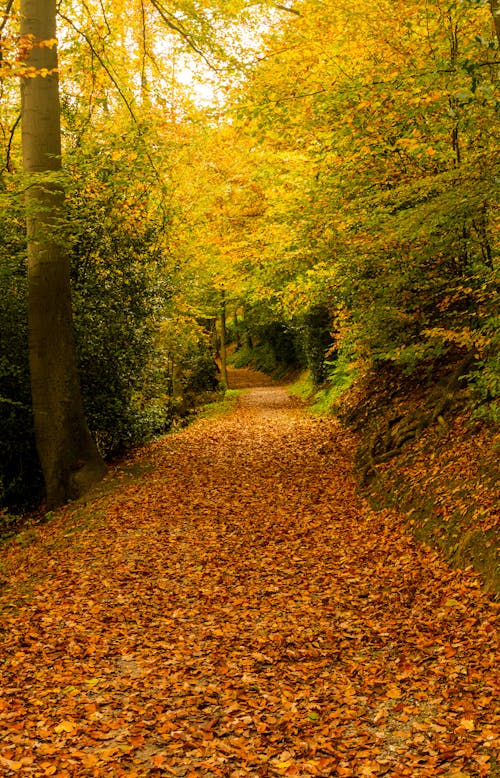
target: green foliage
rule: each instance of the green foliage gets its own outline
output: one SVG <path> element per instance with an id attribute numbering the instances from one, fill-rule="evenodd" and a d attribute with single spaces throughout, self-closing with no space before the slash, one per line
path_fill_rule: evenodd
<path id="1" fill-rule="evenodd" d="M 75 171 L 74 184 L 67 201 L 68 228 L 66 235 L 72 262 L 74 318 L 77 336 L 83 394 L 89 425 L 104 453 L 108 454 L 169 428 L 173 413 L 169 396 L 166 360 L 158 335 L 158 322 L 169 294 L 163 257 L 158 248 L 158 228 L 139 220 L 140 214 L 131 205 L 123 212 L 123 194 L 113 188 L 117 182 L 105 186 L 105 168 L 101 167 L 101 181 L 94 179 L 92 188 L 90 174 L 80 178 Z M 35 447 L 32 421 L 27 339 L 26 256 L 24 217 L 16 199 L 5 194 L 0 226 L 0 249 L 3 259 L 0 265 L 0 293 L 2 297 L 0 316 L 0 504 L 24 508 L 42 496 L 42 480 Z M 141 229 L 132 223 L 134 216 Z"/>
<path id="2" fill-rule="evenodd" d="M 236 408 L 239 395 L 241 394 L 241 390 L 236 390 L 226 389 L 223 393 L 219 394 L 214 402 L 213 397 L 212 397 L 210 402 L 203 404 L 199 412 L 199 415 L 204 418 L 213 418 L 228 413 Z"/>
<path id="3" fill-rule="evenodd" d="M 316 312 L 328 310 L 338 346 L 348 350 L 363 369 L 387 362 L 408 374 L 472 353 L 479 359 L 473 380 L 477 398 L 493 414 L 498 391 L 495 334 L 491 322 L 498 299 L 498 134 L 499 95 L 491 17 L 487 3 L 452 3 L 445 14 L 438 0 L 423 5 L 412 1 L 397 7 L 390 3 L 366 4 L 362 13 L 352 14 L 342 6 L 302 1 L 302 13 L 278 34 L 282 54 L 276 59 L 277 38 L 270 39 L 269 58 L 263 58 L 239 109 L 262 144 L 274 152 L 265 227 L 270 247 L 261 251 L 267 263 L 258 258 L 255 288 L 280 301 L 281 315 L 299 331 L 296 344 L 318 385 L 326 375 L 324 356 L 328 348 L 328 321 L 315 321 Z"/>
<path id="4" fill-rule="evenodd" d="M 358 369 L 353 362 L 348 350 L 344 347 L 340 352 L 335 360 L 326 360 L 327 372 L 327 384 L 330 404 L 336 402 L 341 396 L 351 385 L 355 379 L 358 373 Z"/>
<path id="5" fill-rule="evenodd" d="M 23 218 L 14 198 L 2 197 L 2 204 L 7 207 L 0 209 L 0 294 L 2 301 L 0 308 L 0 504 L 24 508 L 40 497 L 42 489 L 42 479 L 35 448 L 31 406 L 28 359 L 26 279 L 25 275 L 26 253 Z"/>
<path id="6" fill-rule="evenodd" d="M 243 325 L 246 335 L 246 343 L 251 353 L 251 358 L 248 363 L 253 365 L 258 370 L 271 374 L 299 366 L 301 362 L 300 348 L 297 344 L 297 334 L 294 328 L 287 323 L 268 303 L 254 305 L 246 310 Z"/>
<path id="7" fill-rule="evenodd" d="M 312 412 L 322 415 L 334 412 L 338 401 L 342 395 L 351 385 L 356 377 L 358 372 L 345 349 L 333 360 L 325 359 L 326 379 L 320 389 L 314 381 L 310 369 L 302 373 L 290 388 L 291 392 L 303 400 L 309 402 Z"/>
<path id="8" fill-rule="evenodd" d="M 300 363 L 300 350 L 297 345 L 296 331 L 289 325 L 272 313 L 267 306 L 255 306 L 247 309 L 244 320 L 240 322 L 244 333 L 244 344 L 233 354 L 232 363 L 235 367 L 251 366 L 258 370 L 271 375 L 281 374 L 292 368 L 297 367 Z"/>
<path id="9" fill-rule="evenodd" d="M 310 372 L 307 370 L 300 374 L 298 378 L 288 387 L 289 392 L 304 401 L 310 400 L 314 394 L 314 388 Z"/>
<path id="10" fill-rule="evenodd" d="M 494 244 L 488 232 L 489 213 L 483 201 L 487 188 L 484 181 L 478 195 L 473 190 L 475 183 L 462 174 L 443 175 L 426 190 L 423 202 L 422 185 L 404 186 L 402 192 L 371 199 L 371 218 L 376 218 L 365 235 L 353 236 L 353 245 L 357 252 L 346 251 L 346 257 L 337 270 L 346 303 L 350 309 L 359 347 L 376 360 L 391 360 L 410 372 L 419 364 L 457 350 L 481 350 L 485 344 L 484 323 L 494 301 L 493 276 Z M 403 209 L 398 208 L 400 197 L 410 198 Z"/>
<path id="11" fill-rule="evenodd" d="M 476 362 L 471 377 L 471 382 L 476 401 L 475 415 L 480 418 L 485 418 L 500 424 L 500 315 L 491 315 L 483 325 L 482 332 L 488 336 L 488 347 L 483 350 L 483 357 Z"/>
<path id="12" fill-rule="evenodd" d="M 274 374 L 280 367 L 271 343 L 265 342 L 263 343 L 257 343 L 251 348 L 247 345 L 244 346 L 235 353 L 231 361 L 235 368 L 250 367 L 270 375 Z"/>
<path id="13" fill-rule="evenodd" d="M 182 381 L 184 390 L 187 395 L 192 397 L 196 397 L 204 392 L 217 390 L 218 384 L 218 368 L 213 356 L 210 346 L 206 339 L 200 338 L 196 348 L 192 349 L 182 360 Z"/>
<path id="14" fill-rule="evenodd" d="M 72 267 L 74 314 L 83 394 L 88 421 L 103 452 L 108 454 L 126 448 L 168 428 L 173 414 L 168 394 L 169 379 L 165 354 L 158 336 L 159 325 L 170 290 L 170 280 L 161 244 L 159 226 L 148 217 L 146 195 L 142 187 L 132 193 L 122 178 L 120 166 L 113 172 L 114 160 L 101 161 L 98 151 L 92 162 L 85 158 L 75 172 L 67 205 Z"/>
<path id="15" fill-rule="evenodd" d="M 327 352 L 332 345 L 332 338 L 331 334 L 332 324 L 332 318 L 328 310 L 323 306 L 316 306 L 306 312 L 303 318 L 302 333 L 303 343 L 303 347 L 307 362 L 307 366 L 310 372 L 314 387 L 317 387 L 323 383 L 327 376 L 327 369 L 326 358 Z"/>
<path id="16" fill-rule="evenodd" d="M 84 402 L 89 425 L 104 454 L 111 454 L 169 428 L 174 414 L 166 347 L 159 330 L 171 295 L 172 274 L 169 270 L 170 261 L 164 247 L 165 214 L 148 212 L 147 184 L 131 186 L 124 172 L 125 162 L 94 147 L 79 150 L 78 159 L 72 158 L 68 167 L 67 225 L 63 236 L 71 257 L 74 316 Z M 5 194 L 0 227 L 0 248 L 3 258 L 0 268 L 0 290 L 3 302 L 0 319 L 0 504 L 23 506 L 42 497 L 42 483 L 33 436 L 27 344 L 26 257 L 24 215 L 16 199 Z M 186 351 L 186 387 L 195 393 L 201 386 L 214 385 L 216 367 L 198 341 L 198 334 Z"/>

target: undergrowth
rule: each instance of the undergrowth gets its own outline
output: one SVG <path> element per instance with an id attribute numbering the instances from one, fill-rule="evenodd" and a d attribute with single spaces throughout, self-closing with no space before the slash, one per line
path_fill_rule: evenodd
<path id="1" fill-rule="evenodd" d="M 197 413 L 197 417 L 206 418 L 213 418 L 231 411 L 236 405 L 241 391 L 236 389 L 226 389 L 223 396 L 221 396 L 217 399 L 205 404 Z"/>
<path id="2" fill-rule="evenodd" d="M 338 401 L 352 384 L 357 374 L 355 369 L 347 359 L 341 357 L 337 361 L 328 363 L 329 368 L 327 381 L 319 387 L 314 386 L 310 371 L 303 372 L 299 377 L 289 388 L 290 392 L 304 401 L 309 402 L 312 413 L 320 415 L 326 415 L 335 413 Z"/>
<path id="3" fill-rule="evenodd" d="M 264 373 L 278 380 L 287 374 L 290 370 L 290 365 L 280 361 L 277 357 L 275 352 L 270 344 L 266 342 L 264 343 L 255 345 L 251 348 L 245 345 L 232 353 L 229 360 L 230 365 L 235 369 L 250 368 L 256 371 Z"/>

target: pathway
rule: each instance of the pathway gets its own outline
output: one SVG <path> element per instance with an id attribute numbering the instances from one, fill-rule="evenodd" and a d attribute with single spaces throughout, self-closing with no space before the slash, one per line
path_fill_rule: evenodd
<path id="1" fill-rule="evenodd" d="M 223 417 L 197 420 L 193 425 L 150 446 L 143 455 L 155 466 L 134 480 L 127 479 L 93 501 L 64 509 L 54 521 L 34 534 L 31 545 L 2 553 L 8 583 L 1 597 L 3 633 L 0 673 L 0 774 L 30 776 L 176 776 L 186 778 L 285 776 L 442 776 L 456 778 L 498 775 L 498 711 L 495 706 L 499 666 L 494 604 L 482 593 L 472 573 L 452 571 L 437 554 L 411 541 L 400 518 L 392 511 L 373 512 L 358 498 L 350 471 L 352 443 L 333 421 L 313 419 L 280 387 L 267 386 L 244 391 L 237 410 Z"/>

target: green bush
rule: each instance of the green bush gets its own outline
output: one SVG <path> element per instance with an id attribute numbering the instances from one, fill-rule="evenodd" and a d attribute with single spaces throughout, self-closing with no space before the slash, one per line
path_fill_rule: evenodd
<path id="1" fill-rule="evenodd" d="M 206 340 L 200 339 L 196 348 L 192 350 L 182 361 L 182 380 L 184 391 L 190 398 L 205 392 L 215 391 L 218 386 L 218 368 L 213 356 L 212 351 Z"/>
<path id="2" fill-rule="evenodd" d="M 114 191 L 113 180 L 99 180 L 100 171 L 94 171 L 95 177 L 91 187 L 89 179 L 77 179 L 68 199 L 68 219 L 70 235 L 74 314 L 83 398 L 88 422 L 104 455 L 119 452 L 169 428 L 173 414 L 168 392 L 169 377 L 165 358 L 158 335 L 159 323 L 169 291 L 169 281 L 159 243 L 159 230 L 142 215 L 142 203 L 132 197 L 123 208 L 124 194 Z"/>
<path id="3" fill-rule="evenodd" d="M 126 200 L 123 189 L 115 191 L 115 181 L 96 156 L 93 169 L 82 175 L 78 164 L 72 171 L 72 182 L 68 189 L 65 240 L 71 258 L 73 307 L 83 396 L 88 423 L 104 454 L 114 453 L 170 427 L 173 412 L 168 394 L 168 372 L 158 333 L 158 323 L 169 295 L 169 278 L 159 244 L 160 229 L 144 217 L 142 193 Z M 43 493 L 43 484 L 35 446 L 32 418 L 27 341 L 26 247 L 24 217 L 19 199 L 3 190 L 0 220 L 0 292 L 2 299 L 0 314 L 0 504 L 21 509 L 40 499 Z"/>
<path id="4" fill-rule="evenodd" d="M 332 320 L 328 310 L 323 306 L 317 305 L 312 308 L 304 315 L 301 329 L 301 336 L 303 344 L 303 349 L 314 387 L 320 386 L 326 380 L 328 372 L 327 360 L 327 353 L 332 345 Z"/>
<path id="5" fill-rule="evenodd" d="M 475 406 L 475 416 L 492 421 L 497 424 L 500 422 L 500 316 L 494 315 L 487 319 L 483 326 L 483 332 L 487 339 L 487 345 L 484 349 L 481 359 L 477 360 L 470 377 L 470 381 L 474 394 Z"/>
<path id="6" fill-rule="evenodd" d="M 24 221 L 14 201 L 9 201 L 0 218 L 0 250 L 2 257 L 0 264 L 0 294 L 2 301 L 0 309 L 0 505 L 22 509 L 27 507 L 42 496 L 42 478 L 35 447 L 32 417 L 28 359 L 26 264 L 26 248 L 24 236 Z"/>
<path id="7" fill-rule="evenodd" d="M 245 315 L 239 324 L 244 333 L 243 344 L 234 354 L 232 362 L 236 368 L 250 365 L 256 369 L 269 374 L 282 373 L 289 369 L 304 366 L 304 359 L 301 345 L 298 341 L 296 328 L 285 322 L 267 304 L 256 304 L 246 308 Z"/>

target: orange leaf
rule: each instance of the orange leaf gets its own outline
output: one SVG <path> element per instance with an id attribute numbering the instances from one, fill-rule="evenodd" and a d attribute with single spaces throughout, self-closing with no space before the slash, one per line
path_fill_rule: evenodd
<path id="1" fill-rule="evenodd" d="M 24 764 L 20 761 L 16 761 L 2 757 L 0 757 L 0 764 L 10 770 L 16 771 L 21 769 Z"/>

